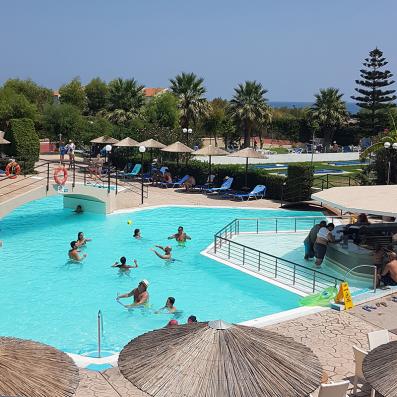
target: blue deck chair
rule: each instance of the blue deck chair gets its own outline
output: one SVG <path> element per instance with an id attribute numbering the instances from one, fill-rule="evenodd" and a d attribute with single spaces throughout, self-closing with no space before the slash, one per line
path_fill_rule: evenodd
<path id="1" fill-rule="evenodd" d="M 122 177 L 125 178 L 131 178 L 139 175 L 139 174 L 141 170 L 142 165 L 138 163 L 137 163 L 130 172 L 122 174 Z"/>
<path id="2" fill-rule="evenodd" d="M 184 183 L 186 182 L 189 177 L 189 175 L 185 175 L 184 177 L 177 180 L 173 182 L 168 183 L 166 182 L 161 182 L 160 185 L 162 187 L 168 188 L 169 187 L 176 188 L 174 187 L 179 187 Z"/>
<path id="3" fill-rule="evenodd" d="M 233 177 L 229 177 L 229 178 L 225 180 L 221 186 L 217 188 L 212 188 L 206 189 L 204 190 L 206 194 L 213 193 L 218 193 L 218 194 L 226 192 L 230 190 L 234 179 Z"/>
<path id="4" fill-rule="evenodd" d="M 260 198 L 264 198 L 266 193 L 266 186 L 262 185 L 257 185 L 251 192 L 247 193 L 231 193 L 227 195 L 231 197 L 231 198 L 244 200 L 246 197 L 248 201 L 251 198 L 259 199 Z"/>

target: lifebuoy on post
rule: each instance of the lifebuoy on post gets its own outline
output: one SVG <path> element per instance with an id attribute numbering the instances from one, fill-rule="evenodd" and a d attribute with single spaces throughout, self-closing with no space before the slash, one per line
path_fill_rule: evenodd
<path id="1" fill-rule="evenodd" d="M 15 161 L 11 161 L 13 162 L 8 163 L 5 170 L 6 172 L 6 176 L 11 179 L 15 179 L 20 173 L 21 172 L 21 168 L 19 164 Z"/>
<path id="2" fill-rule="evenodd" d="M 68 177 L 68 173 L 66 168 L 64 167 L 57 167 L 54 171 L 54 178 L 55 182 L 59 185 L 64 185 L 66 182 Z"/>

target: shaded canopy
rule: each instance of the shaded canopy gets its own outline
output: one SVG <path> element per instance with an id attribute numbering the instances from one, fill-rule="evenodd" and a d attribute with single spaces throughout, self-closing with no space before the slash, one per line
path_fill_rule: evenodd
<path id="1" fill-rule="evenodd" d="M 210 146 L 206 146 L 196 151 L 192 152 L 193 155 L 204 156 L 220 156 L 229 155 L 227 154 L 229 153 L 224 150 L 212 145 L 208 145 Z"/>
<path id="2" fill-rule="evenodd" d="M 193 149 L 178 141 L 162 149 L 161 150 L 165 152 L 182 153 L 189 153 L 193 152 Z"/>
<path id="3" fill-rule="evenodd" d="M 386 344 L 382 344 L 368 353 L 363 362 L 363 372 L 368 383 L 384 397 L 397 397 L 397 341 L 393 341 Z"/>
<path id="4" fill-rule="evenodd" d="M 101 136 L 99 137 L 94 139 L 90 141 L 91 143 L 98 144 L 114 144 L 120 141 L 118 141 L 118 140 L 109 136 Z"/>
<path id="5" fill-rule="evenodd" d="M 153 139 L 149 139 L 145 141 L 139 143 L 139 146 L 144 146 L 147 148 L 160 149 L 165 148 L 166 145 L 162 144 L 162 143 L 157 141 Z"/>
<path id="6" fill-rule="evenodd" d="M 137 141 L 129 137 L 126 137 L 113 145 L 113 146 L 118 147 L 136 147 L 140 145 Z"/>
<path id="7" fill-rule="evenodd" d="M 168 396 L 183 397 L 305 397 L 320 385 L 322 373 L 320 361 L 309 348 L 287 337 L 262 329 L 237 325 L 232 325 L 219 321 L 206 323 L 197 323 L 163 328 L 139 336 L 130 342 L 121 352 L 119 358 L 119 367 L 122 374 L 137 387 L 151 396 L 162 397 Z"/>
<path id="8" fill-rule="evenodd" d="M 11 142 L 5 139 L 4 138 L 5 132 L 1 131 L 0 132 L 0 145 L 6 144 L 10 144 Z"/>
<path id="9" fill-rule="evenodd" d="M 0 337 L 0 395 L 11 396 L 48 397 L 70 397 L 74 395 L 79 381 L 79 374 L 78 369 L 71 358 L 66 354 L 52 347 L 36 342 L 14 338 Z"/>
<path id="10" fill-rule="evenodd" d="M 264 159 L 269 158 L 262 153 L 251 148 L 244 148 L 244 149 L 237 151 L 228 155 L 231 157 L 250 158 L 257 158 Z"/>

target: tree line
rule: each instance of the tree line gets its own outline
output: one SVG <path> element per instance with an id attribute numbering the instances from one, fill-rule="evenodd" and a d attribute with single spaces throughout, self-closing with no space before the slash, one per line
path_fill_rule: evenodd
<path id="1" fill-rule="evenodd" d="M 191 142 L 198 144 L 202 136 L 212 137 L 216 145 L 220 136 L 226 144 L 240 143 L 245 147 L 252 145 L 252 136 L 258 136 L 262 146 L 262 137 L 281 138 L 305 142 L 309 141 L 313 134 L 324 139 L 324 144 L 328 145 L 335 139 L 341 144 L 357 143 L 360 138 L 366 136 L 375 136 L 390 126 L 390 115 L 395 113 L 395 90 L 389 87 L 393 85 L 392 74 L 386 67 L 387 62 L 382 52 L 376 48 L 370 52 L 363 64 L 356 88 L 357 95 L 352 97 L 360 108 L 357 115 L 349 115 L 341 92 L 336 88 L 321 89 L 315 94 L 313 106 L 302 109 L 272 109 L 266 97 L 267 91 L 259 81 L 246 81 L 235 87 L 233 97 L 229 100 L 219 98 L 207 100 L 204 80 L 193 73 L 182 73 L 170 80 L 168 90 L 148 100 L 144 94 L 144 87 L 133 78 L 129 79 L 116 78 L 108 83 L 97 77 L 84 86 L 77 77 L 59 88 L 59 100 L 54 100 L 53 91 L 30 80 L 9 79 L 0 89 L 0 129 L 6 131 L 11 119 L 26 118 L 33 120 L 38 135 L 55 141 L 72 139 L 81 144 L 85 144 L 99 135 L 109 135 L 120 139 L 129 136 L 139 141 L 152 137 L 167 144 L 177 140 L 186 141 L 183 129 L 193 129 Z"/>

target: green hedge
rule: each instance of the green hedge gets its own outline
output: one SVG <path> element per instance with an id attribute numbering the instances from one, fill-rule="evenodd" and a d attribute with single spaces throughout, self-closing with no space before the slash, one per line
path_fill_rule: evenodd
<path id="1" fill-rule="evenodd" d="M 314 166 L 307 164 L 303 164 L 298 163 L 294 164 L 289 164 L 288 166 L 285 195 L 284 199 L 287 201 L 297 202 L 311 199 L 312 189 L 313 184 L 314 180 Z"/>
<path id="2" fill-rule="evenodd" d="M 36 132 L 33 121 L 27 118 L 23 118 L 19 119 L 10 119 L 9 128 L 6 134 L 5 139 L 9 140 L 11 143 L 7 148 L 9 155 L 13 157 L 20 163 L 23 174 L 31 173 L 33 170 L 35 162 L 39 160 L 40 147 L 40 143 L 38 135 Z"/>

